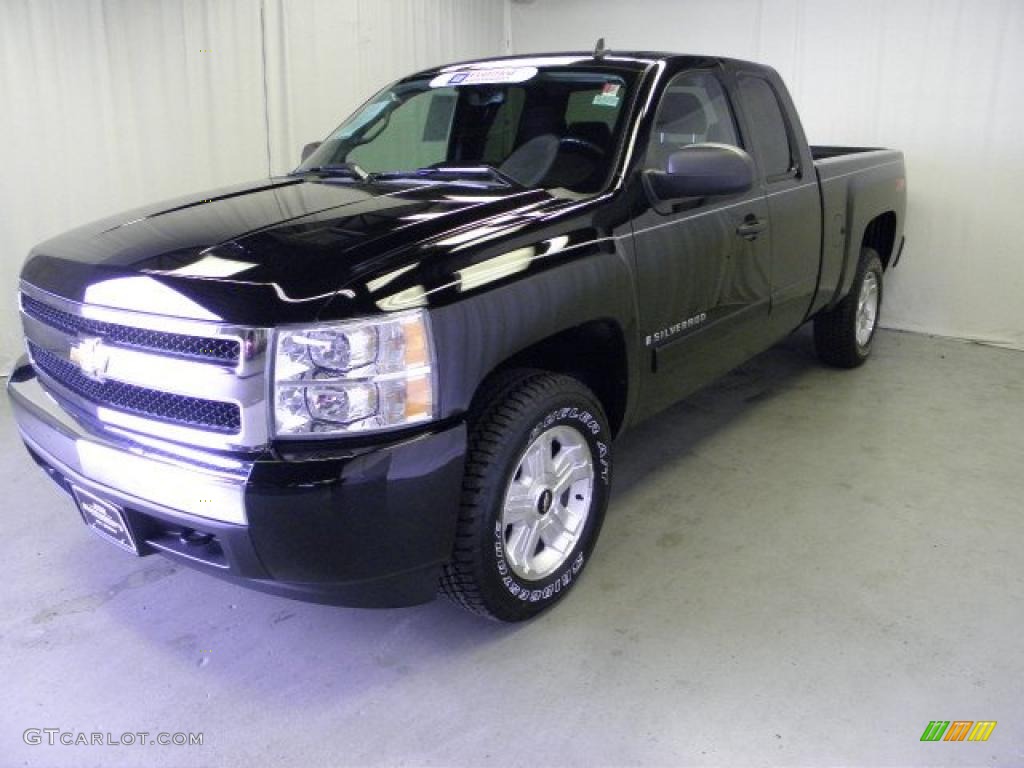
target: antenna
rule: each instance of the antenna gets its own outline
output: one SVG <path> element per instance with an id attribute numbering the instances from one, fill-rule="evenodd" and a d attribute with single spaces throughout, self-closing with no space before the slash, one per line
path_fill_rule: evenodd
<path id="1" fill-rule="evenodd" d="M 602 37 L 597 40 L 592 56 L 597 59 L 600 59 L 607 55 L 608 51 L 605 47 L 605 39 Z"/>

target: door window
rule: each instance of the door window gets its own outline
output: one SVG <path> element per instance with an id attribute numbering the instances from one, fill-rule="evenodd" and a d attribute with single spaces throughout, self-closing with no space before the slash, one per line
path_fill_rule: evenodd
<path id="1" fill-rule="evenodd" d="M 668 85 L 659 105 L 648 150 L 646 167 L 660 170 L 666 166 L 669 155 L 687 145 L 710 142 L 741 146 L 736 128 L 735 120 L 726 95 L 717 77 L 709 72 L 688 72 L 677 76 Z"/>

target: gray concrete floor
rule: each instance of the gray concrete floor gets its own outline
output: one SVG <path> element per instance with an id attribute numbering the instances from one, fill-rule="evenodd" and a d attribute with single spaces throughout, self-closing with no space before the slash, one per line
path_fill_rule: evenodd
<path id="1" fill-rule="evenodd" d="M 1024 353 L 884 331 L 869 365 L 852 373 L 825 369 L 814 361 L 808 334 L 802 332 L 619 442 L 616 487 L 600 545 L 581 583 L 558 609 L 525 626 L 502 626 L 473 618 L 444 602 L 398 611 L 373 612 L 308 605 L 241 590 L 154 557 L 135 561 L 87 533 L 69 502 L 31 465 L 16 439 L 6 404 L 0 414 L 3 588 L 0 599 L 0 760 L 2 765 L 791 765 L 1021 765 L 1024 760 L 1024 515 Z M 46 726 L 71 731 L 201 731 L 203 747 L 27 746 L 22 731 Z M 930 719 L 999 721 L 988 743 L 920 743 L 920 735 Z"/>

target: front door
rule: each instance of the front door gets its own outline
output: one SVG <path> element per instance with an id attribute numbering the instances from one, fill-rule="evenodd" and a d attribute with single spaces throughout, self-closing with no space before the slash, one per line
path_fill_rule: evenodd
<path id="1" fill-rule="evenodd" d="M 644 415 L 654 412 L 708 383 L 761 349 L 760 328 L 768 318 L 770 302 L 770 238 L 768 206 L 758 184 L 753 190 L 738 196 L 690 201 L 664 213 L 649 207 L 634 220 L 634 240 L 640 295 L 640 328 L 650 367 L 642 395 Z M 646 155 L 645 168 L 664 169 L 668 155 L 688 144 L 714 142 L 743 147 L 729 101 L 717 74 L 706 69 L 679 74 L 668 83 L 660 101 Z"/>

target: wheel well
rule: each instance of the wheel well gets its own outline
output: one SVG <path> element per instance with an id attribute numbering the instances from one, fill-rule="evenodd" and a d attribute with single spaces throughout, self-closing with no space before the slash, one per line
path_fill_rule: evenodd
<path id="1" fill-rule="evenodd" d="M 534 368 L 571 376 L 579 380 L 595 393 L 607 416 L 613 434 L 617 434 L 622 426 L 625 414 L 628 388 L 628 366 L 624 336 L 618 324 L 610 320 L 599 320 L 569 329 L 547 338 L 517 353 L 500 364 L 488 377 L 515 368 Z"/>
<path id="2" fill-rule="evenodd" d="M 878 252 L 884 269 L 888 268 L 894 250 L 897 221 L 895 212 L 889 211 L 876 217 L 867 225 L 862 242 L 862 247 L 870 247 Z"/>

